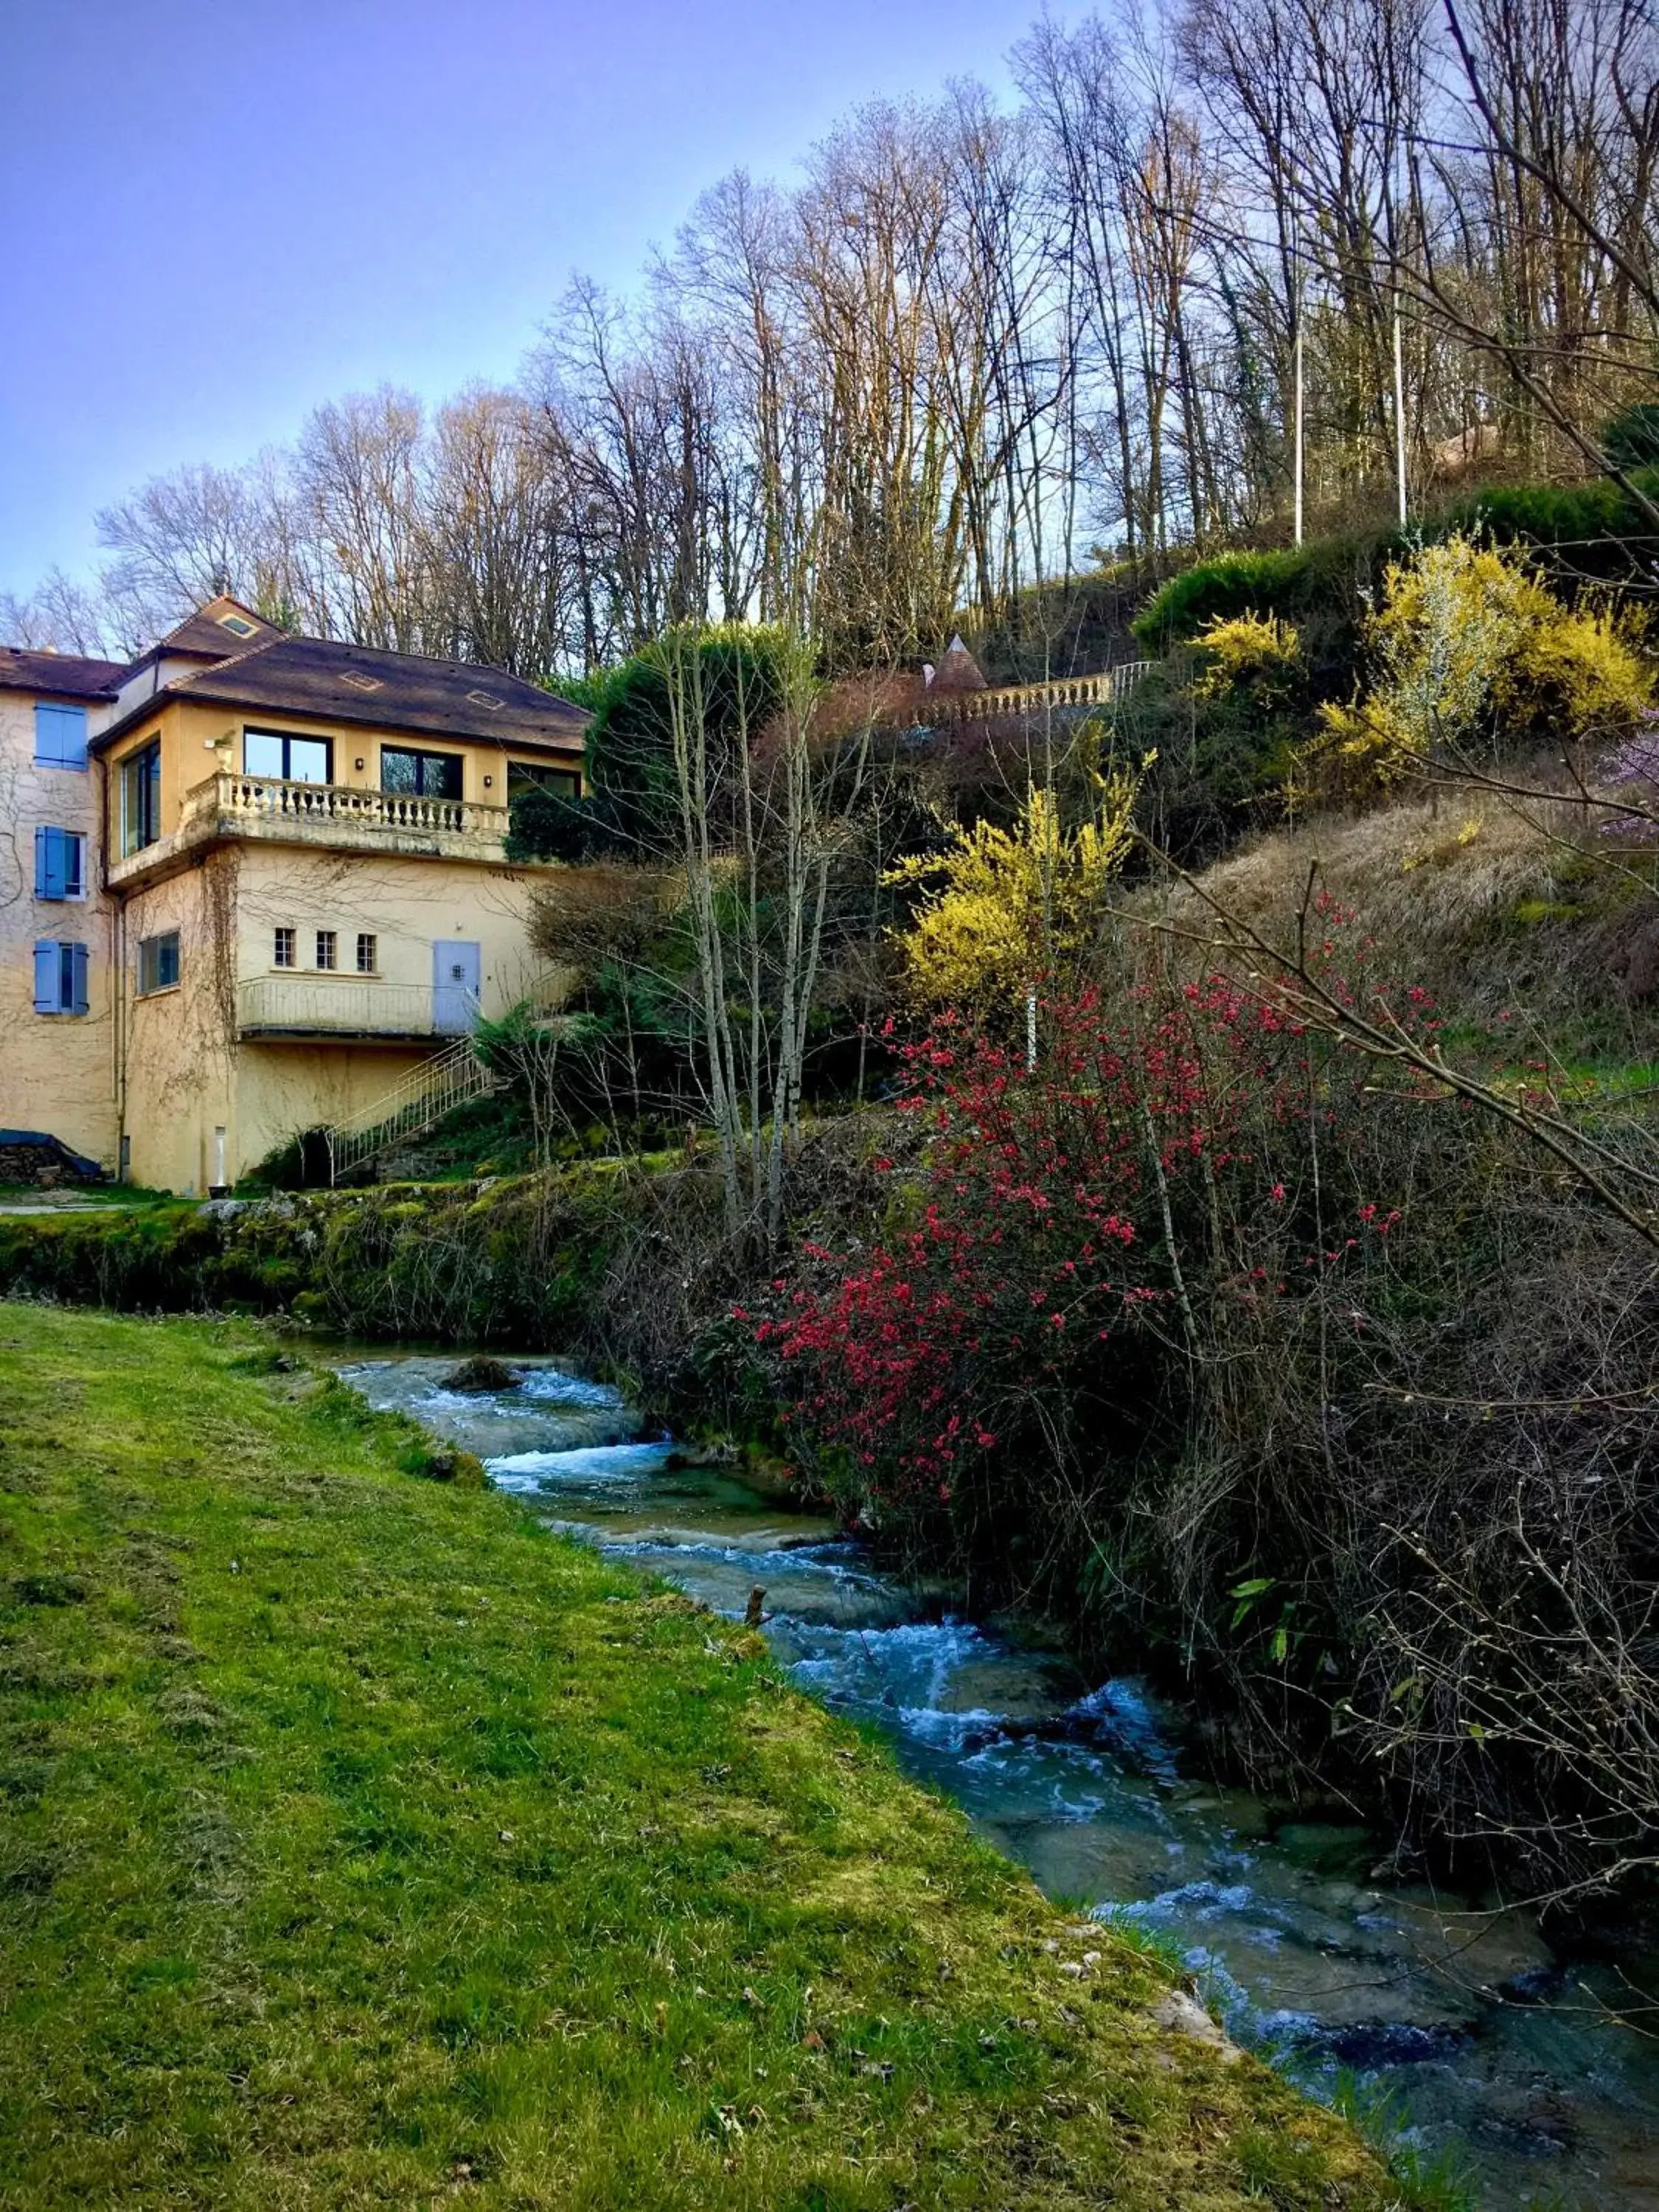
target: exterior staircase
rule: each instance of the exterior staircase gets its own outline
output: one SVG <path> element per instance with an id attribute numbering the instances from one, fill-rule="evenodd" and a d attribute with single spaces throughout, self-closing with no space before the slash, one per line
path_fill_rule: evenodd
<path id="1" fill-rule="evenodd" d="M 392 1147 L 421 1134 L 457 1108 L 501 1087 L 497 1079 L 465 1039 L 434 1059 L 428 1060 L 363 1110 L 324 1130 L 331 1186 Z"/>

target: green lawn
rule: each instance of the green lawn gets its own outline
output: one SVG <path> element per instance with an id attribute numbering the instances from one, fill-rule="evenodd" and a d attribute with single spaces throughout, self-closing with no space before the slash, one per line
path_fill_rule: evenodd
<path id="1" fill-rule="evenodd" d="M 37 1184 L 0 1184 L 0 1208 L 19 1207 L 68 1211 L 86 1211 L 113 1208 L 128 1212 L 167 1203 L 169 1194 L 137 1186 L 116 1183 L 79 1183 L 70 1182 L 47 1189 Z"/>
<path id="2" fill-rule="evenodd" d="M 1369 2207 L 1407 2202 L 1353 2134 L 1249 2059 L 1232 2065 L 1150 2021 L 1164 1970 L 1097 1932 L 1078 1934 L 947 1808 L 903 1782 L 885 1753 L 785 1687 L 757 1642 L 545 1531 L 510 1500 L 409 1473 L 411 1437 L 333 1383 L 283 1369 L 252 1328 L 184 1321 L 150 1322 L 8 1304 L 0 1318 L 0 2206 L 747 2208 L 772 2212 L 936 2207 Z M 1059 1972 L 1089 1947 L 1104 1954 L 1080 1979 Z"/>

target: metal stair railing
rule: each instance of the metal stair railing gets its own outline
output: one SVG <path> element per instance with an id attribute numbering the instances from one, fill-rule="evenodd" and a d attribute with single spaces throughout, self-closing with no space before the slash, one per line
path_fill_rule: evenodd
<path id="1" fill-rule="evenodd" d="M 323 1133 L 327 1149 L 331 1185 L 344 1175 L 400 1141 L 422 1133 L 456 1108 L 498 1088 L 500 1080 L 478 1057 L 469 1042 L 463 1040 L 436 1059 L 424 1063 L 360 1113 L 327 1128 Z"/>

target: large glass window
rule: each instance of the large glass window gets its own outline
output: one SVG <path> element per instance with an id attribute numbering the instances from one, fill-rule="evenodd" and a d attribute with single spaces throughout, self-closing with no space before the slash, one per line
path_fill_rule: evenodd
<path id="1" fill-rule="evenodd" d="M 459 800 L 462 795 L 462 756 L 382 747 L 380 754 L 380 782 L 382 792 Z"/>
<path id="2" fill-rule="evenodd" d="M 243 765 L 246 775 L 283 781 L 324 784 L 332 781 L 331 758 L 331 739 L 246 728 L 243 737 Z"/>
<path id="3" fill-rule="evenodd" d="M 122 761 L 120 767 L 121 846 L 123 854 L 131 854 L 158 841 L 161 835 L 161 746 L 159 738 L 154 738 Z"/>
<path id="4" fill-rule="evenodd" d="M 171 931 L 139 941 L 137 962 L 137 990 L 141 996 L 172 988 L 179 983 L 180 970 L 179 932 Z"/>

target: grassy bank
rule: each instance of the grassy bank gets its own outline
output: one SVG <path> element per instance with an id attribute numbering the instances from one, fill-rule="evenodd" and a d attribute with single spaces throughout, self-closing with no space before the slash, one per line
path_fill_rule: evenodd
<path id="1" fill-rule="evenodd" d="M 497 1494 L 412 1476 L 410 1433 L 302 1371 L 283 1371 L 251 1330 L 203 1322 L 152 1322 L 14 1305 L 0 1308 L 0 2203 L 265 2206 L 765 2207 L 1374 2205 L 1399 2201 L 1365 2149 L 1264 2069 L 1154 2025 L 1162 1971 L 1097 1935 L 1093 1971 L 1066 1977 L 1085 1942 L 947 1808 L 902 1782 L 885 1755 L 783 1686 L 757 1644 L 543 1529 Z"/>

